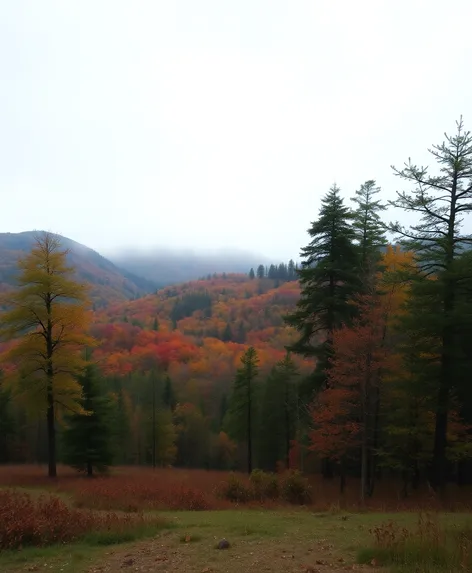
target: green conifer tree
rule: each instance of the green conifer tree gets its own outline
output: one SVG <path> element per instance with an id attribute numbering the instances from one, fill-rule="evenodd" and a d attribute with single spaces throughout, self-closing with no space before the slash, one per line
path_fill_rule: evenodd
<path id="1" fill-rule="evenodd" d="M 380 217 L 380 212 L 384 211 L 387 207 L 379 200 L 375 198 L 381 191 L 374 180 L 368 180 L 355 192 L 355 196 L 352 200 L 356 205 L 353 215 L 353 228 L 355 233 L 355 237 L 359 250 L 359 269 L 364 288 L 368 288 L 369 279 L 374 279 L 379 263 L 381 255 L 381 248 L 386 245 L 385 231 L 386 227 Z"/>
<path id="2" fill-rule="evenodd" d="M 262 264 L 257 267 L 257 278 L 259 279 L 263 279 L 266 275 L 264 266 Z"/>
<path id="3" fill-rule="evenodd" d="M 16 427 L 15 420 L 12 414 L 11 405 L 11 393 L 9 389 L 3 389 L 1 381 L 2 373 L 0 370 L 0 463 L 6 463 L 10 461 L 11 447 L 16 431 Z"/>
<path id="4" fill-rule="evenodd" d="M 222 334 L 222 340 L 225 342 L 231 341 L 233 338 L 233 336 L 230 324 L 228 322 Z"/>
<path id="5" fill-rule="evenodd" d="M 253 457 L 254 415 L 254 405 L 255 383 L 258 373 L 258 365 L 259 361 L 255 347 L 249 347 L 245 353 L 241 356 L 241 367 L 237 370 L 231 398 L 228 411 L 228 420 L 229 432 L 235 439 L 246 442 L 247 446 L 247 469 L 248 473 L 252 473 Z"/>
<path id="6" fill-rule="evenodd" d="M 164 385 L 163 397 L 163 401 L 164 405 L 172 411 L 174 411 L 177 403 L 176 397 L 171 378 L 167 374 Z"/>
<path id="7" fill-rule="evenodd" d="M 260 436 L 259 459 L 262 466 L 270 470 L 275 470 L 277 461 L 283 461 L 288 469 L 291 443 L 296 436 L 298 416 L 297 388 L 295 378 L 298 374 L 298 370 L 288 352 L 284 359 L 278 362 L 272 369 L 266 381 L 264 389 L 264 398 L 262 402 L 260 418 Z"/>
<path id="8" fill-rule="evenodd" d="M 412 192 L 398 192 L 397 200 L 390 202 L 394 207 L 420 215 L 419 223 L 406 227 L 397 222 L 390 225 L 391 231 L 395 233 L 405 248 L 414 252 L 418 272 L 413 273 L 412 280 L 422 286 L 426 277 L 434 275 L 434 284 L 425 286 L 437 291 L 430 295 L 436 297 L 438 303 L 429 319 L 432 329 L 432 334 L 439 333 L 437 384 L 434 392 L 436 397 L 435 410 L 435 431 L 431 478 L 432 486 L 443 491 L 446 481 L 448 434 L 448 423 L 452 397 L 456 389 L 457 375 L 460 362 L 456 359 L 460 335 L 458 325 L 454 318 L 457 314 L 459 299 L 459 285 L 455 271 L 457 260 L 462 255 L 465 245 L 472 243 L 472 236 L 462 231 L 464 215 L 472 212 L 472 133 L 464 130 L 462 118 L 457 124 L 457 133 L 453 136 L 445 135 L 445 141 L 429 150 L 438 166 L 438 174 L 430 175 L 427 168 L 418 166 L 409 161 L 401 170 L 393 167 L 395 174 L 401 179 L 413 185 Z"/>
<path id="9" fill-rule="evenodd" d="M 65 421 L 66 427 L 63 434 L 64 453 L 63 458 L 64 463 L 85 473 L 91 477 L 95 471 L 105 472 L 112 463 L 111 434 L 110 421 L 110 399 L 103 393 L 97 375 L 96 368 L 92 365 L 88 365 L 84 373 L 79 379 L 83 392 L 82 405 L 87 414 L 72 413 L 66 416 Z"/>
<path id="10" fill-rule="evenodd" d="M 354 242 L 355 234 L 352 224 L 353 213 L 345 206 L 338 187 L 334 185 L 323 199 L 318 220 L 314 222 L 308 232 L 312 239 L 308 246 L 302 248 L 301 256 L 304 259 L 298 272 L 302 292 L 295 311 L 284 319 L 299 332 L 299 339 L 288 349 L 306 357 L 317 358 L 317 365 L 313 378 L 305 387 L 306 399 L 310 399 L 314 390 L 320 389 L 326 382 L 325 370 L 329 367 L 329 359 L 332 353 L 332 332 L 353 317 L 354 308 L 350 301 L 359 288 L 358 268 L 359 264 L 358 250 Z"/>

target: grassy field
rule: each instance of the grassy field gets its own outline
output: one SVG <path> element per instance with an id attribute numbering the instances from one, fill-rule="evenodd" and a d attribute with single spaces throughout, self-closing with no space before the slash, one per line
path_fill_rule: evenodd
<path id="1" fill-rule="evenodd" d="M 298 507 L 279 501 L 270 501 L 235 504 L 220 498 L 214 488 L 229 476 L 215 472 L 168 470 L 158 472 L 122 470 L 110 478 L 93 480 L 81 479 L 64 470 L 60 479 L 52 482 L 46 479 L 38 468 L 1 468 L 0 473 L 0 492 L 27 492 L 32 504 L 46 504 L 28 530 L 20 549 L 12 536 L 14 549 L 0 551 L 0 572 L 7 573 L 26 571 L 52 571 L 78 573 L 129 571 L 155 572 L 176 571 L 208 573 L 258 571 L 324 573 L 351 570 L 374 570 L 407 573 L 453 573 L 472 570 L 472 515 L 464 510 L 452 512 L 440 511 L 426 504 L 429 514 L 412 511 L 377 511 L 372 508 L 360 509 L 342 499 L 321 500 L 319 489 L 310 505 Z M 14 516 L 20 527 L 27 527 L 34 509 L 24 501 L 12 503 L 11 510 L 0 509 L 0 542 Z M 46 547 L 31 547 L 31 531 L 41 530 Z M 68 524 L 82 521 L 91 531 L 76 529 L 67 537 Z M 42 497 L 45 491 L 54 494 L 52 510 Z M 215 547 L 222 538 L 229 540 L 230 548 L 221 550 Z"/>
<path id="2" fill-rule="evenodd" d="M 330 571 L 335 573 L 348 570 L 380 569 L 381 562 L 372 555 L 365 565 L 358 564 L 358 559 L 372 544 L 371 529 L 392 519 L 401 526 L 415 528 L 417 516 L 410 514 L 333 514 L 317 513 L 301 510 L 242 510 L 166 513 L 159 514 L 168 520 L 168 527 L 141 540 L 118 545 L 100 546 L 100 539 L 91 539 L 71 544 L 40 549 L 28 548 L 20 551 L 0 553 L 0 570 L 5 573 L 49 570 L 73 573 L 112 572 L 121 570 L 149 572 L 177 571 L 206 573 L 215 572 L 238 573 L 242 571 L 304 572 L 311 573 Z M 468 518 L 463 515 L 444 514 L 440 519 L 446 524 L 464 525 Z M 434 569 L 429 566 L 423 569 L 401 567 L 393 570 L 426 572 L 441 571 L 453 572 L 467 570 L 459 568 Z M 217 543 L 223 538 L 229 540 L 230 548 L 226 550 L 216 550 Z"/>

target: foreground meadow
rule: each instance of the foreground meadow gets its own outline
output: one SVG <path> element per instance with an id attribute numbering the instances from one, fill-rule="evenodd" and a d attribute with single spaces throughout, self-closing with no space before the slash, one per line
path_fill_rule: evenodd
<path id="1" fill-rule="evenodd" d="M 451 494 L 449 500 L 441 503 L 427 492 L 422 492 L 414 499 L 402 502 L 390 484 L 362 509 L 356 504 L 355 482 L 341 499 L 335 485 L 313 479 L 303 505 L 299 504 L 298 481 L 277 478 L 280 495 L 274 495 L 274 481 L 267 482 L 268 492 L 261 491 L 261 480 L 253 483 L 246 477 L 196 470 L 156 470 L 120 468 L 107 478 L 85 479 L 61 467 L 60 478 L 53 481 L 43 477 L 44 467 L 6 467 L 0 469 L 0 572 L 52 570 L 75 573 L 110 572 L 121 570 L 140 571 L 238 572 L 247 570 L 315 572 L 375 569 L 396 572 L 451 572 L 472 570 L 472 519 L 466 508 L 470 492 L 462 492 L 463 499 Z M 225 551 L 215 547 L 224 538 L 231 544 Z"/>

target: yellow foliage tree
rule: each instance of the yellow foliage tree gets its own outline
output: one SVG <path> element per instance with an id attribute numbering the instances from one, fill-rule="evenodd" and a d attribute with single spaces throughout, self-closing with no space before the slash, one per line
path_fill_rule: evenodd
<path id="1" fill-rule="evenodd" d="M 19 261 L 18 290 L 5 294 L 4 303 L 8 309 L 1 317 L 1 338 L 17 341 L 2 357 L 4 362 L 13 366 L 7 378 L 18 398 L 24 400 L 26 406 L 47 417 L 48 443 L 48 475 L 56 478 L 56 422 L 57 410 L 64 409 L 85 413 L 80 406 L 81 388 L 77 378 L 87 363 L 82 349 L 94 345 L 94 340 L 86 334 L 90 317 L 88 310 L 87 288 L 73 279 L 73 268 L 67 266 L 66 258 L 68 251 L 62 249 L 59 237 L 49 233 L 39 235 L 30 253 Z"/>

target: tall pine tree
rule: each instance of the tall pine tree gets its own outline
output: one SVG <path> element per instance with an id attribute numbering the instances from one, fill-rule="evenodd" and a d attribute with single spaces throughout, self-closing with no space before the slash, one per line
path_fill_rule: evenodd
<path id="1" fill-rule="evenodd" d="M 228 424 L 232 437 L 241 441 L 245 441 L 247 446 L 247 468 L 249 474 L 252 470 L 253 456 L 254 418 L 254 404 L 255 380 L 258 374 L 258 365 L 259 361 L 255 347 L 249 347 L 245 353 L 241 356 L 241 366 L 237 371 L 228 412 Z"/>
<path id="2" fill-rule="evenodd" d="M 64 452 L 63 461 L 68 465 L 86 473 L 90 478 L 95 471 L 105 472 L 112 463 L 110 406 L 110 399 L 103 393 L 94 365 L 88 365 L 84 373 L 79 379 L 83 392 L 82 406 L 86 414 L 73 413 L 65 417 L 66 427 L 63 434 Z"/>
<path id="3" fill-rule="evenodd" d="M 265 383 L 264 394 L 259 422 L 261 430 L 260 449 L 259 459 L 263 467 L 273 471 L 276 467 L 277 462 L 283 461 L 288 469 L 290 465 L 290 452 L 292 441 L 296 437 L 298 422 L 298 402 L 297 398 L 298 392 L 295 379 L 298 374 L 298 370 L 288 352 L 284 359 L 278 362 L 271 371 Z"/>
<path id="4" fill-rule="evenodd" d="M 356 206 L 353 216 L 353 227 L 357 244 L 359 249 L 359 265 L 360 277 L 363 284 L 364 290 L 369 288 L 369 284 L 375 278 L 381 256 L 381 248 L 386 245 L 385 231 L 386 227 L 380 217 L 380 212 L 384 211 L 387 207 L 375 197 L 380 193 L 380 187 L 377 188 L 375 180 L 368 180 L 355 192 L 355 196 L 352 200 Z"/>
<path id="5" fill-rule="evenodd" d="M 299 332 L 299 339 L 288 349 L 306 357 L 317 358 L 317 364 L 314 379 L 310 385 L 309 394 L 327 384 L 325 371 L 329 366 L 329 361 L 332 351 L 332 341 L 333 331 L 352 318 L 353 306 L 348 302 L 359 288 L 358 267 L 358 251 L 354 243 L 355 233 L 352 225 L 353 213 L 345 206 L 338 187 L 334 185 L 323 199 L 318 220 L 314 222 L 308 232 L 312 241 L 301 251 L 302 263 L 298 272 L 301 286 L 301 296 L 294 313 L 286 317 L 285 321 Z"/>
<path id="6" fill-rule="evenodd" d="M 436 296 L 439 302 L 434 311 L 432 334 L 439 337 L 438 354 L 438 369 L 436 379 L 435 432 L 431 479 L 434 488 L 442 490 L 446 482 L 448 419 L 460 364 L 457 355 L 459 336 L 457 324 L 454 318 L 457 310 L 459 285 L 455 271 L 455 265 L 467 243 L 472 243 L 472 236 L 462 232 L 463 217 L 472 211 L 472 134 L 464 129 L 462 119 L 457 124 L 457 133 L 452 136 L 445 134 L 445 141 L 439 145 L 435 145 L 429 150 L 438 166 L 438 174 L 430 175 L 427 167 L 420 167 L 409 161 L 401 170 L 393 167 L 395 174 L 403 180 L 413 185 L 412 192 L 397 192 L 397 199 L 390 204 L 405 211 L 420 214 L 419 222 L 409 227 L 394 222 L 390 227 L 406 248 L 414 252 L 419 272 L 413 279 L 419 283 L 424 283 L 425 277 L 435 275 L 433 288 L 438 292 L 430 296 Z"/>

